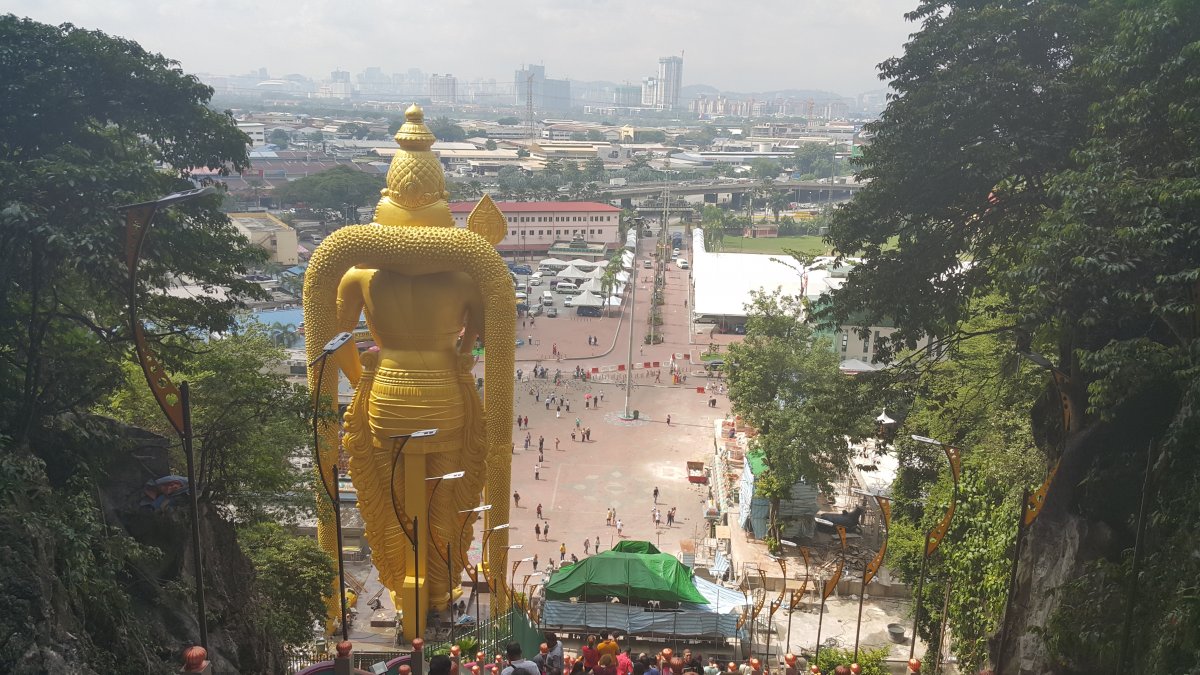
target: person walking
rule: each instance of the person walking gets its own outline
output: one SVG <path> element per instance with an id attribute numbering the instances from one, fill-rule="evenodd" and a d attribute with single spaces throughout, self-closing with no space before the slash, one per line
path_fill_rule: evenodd
<path id="1" fill-rule="evenodd" d="M 660 493 L 659 487 L 655 486 L 652 493 L 654 503 L 657 504 Z"/>
<path id="2" fill-rule="evenodd" d="M 560 557 L 560 562 L 565 561 L 566 555 L 566 549 L 565 542 L 561 542 L 559 547 Z"/>
<path id="3" fill-rule="evenodd" d="M 535 540 L 540 540 L 541 538 L 542 531 L 540 525 L 535 523 Z"/>
<path id="4" fill-rule="evenodd" d="M 535 553 L 532 563 L 533 564 L 533 568 L 536 572 L 538 569 L 539 563 L 539 559 L 538 554 Z"/>
<path id="5" fill-rule="evenodd" d="M 599 553 L 600 543 L 600 537 L 597 535 L 595 538 L 594 546 L 594 550 L 597 554 Z"/>
<path id="6" fill-rule="evenodd" d="M 558 451 L 560 447 L 560 440 L 557 436 L 555 439 L 555 450 Z"/>
<path id="7" fill-rule="evenodd" d="M 666 417 L 666 422 L 667 426 L 671 426 L 671 416 L 669 413 Z"/>
<path id="8" fill-rule="evenodd" d="M 545 462 L 544 457 L 544 453 L 542 449 L 539 449 L 539 460 L 538 458 L 539 463 Z"/>
<path id="9" fill-rule="evenodd" d="M 534 467 L 534 471 L 535 481 L 540 480 L 540 464 L 535 464 Z"/>
<path id="10" fill-rule="evenodd" d="M 590 553 L 591 542 L 589 538 L 585 538 L 583 545 L 585 550 L 585 555 L 589 555 Z"/>
<path id="11" fill-rule="evenodd" d="M 574 443 L 576 440 L 576 434 L 575 430 L 572 430 L 571 433 L 571 439 Z"/>
<path id="12" fill-rule="evenodd" d="M 612 511 L 611 507 L 606 510 L 606 526 L 611 526 L 612 522 Z"/>
<path id="13" fill-rule="evenodd" d="M 549 521 L 546 521 L 543 531 L 545 538 L 548 542 L 550 526 Z"/>
<path id="14" fill-rule="evenodd" d="M 538 503 L 536 510 L 536 515 L 538 520 L 543 520 L 543 507 L 541 503 Z"/>
<path id="15" fill-rule="evenodd" d="M 520 496 L 518 492 L 514 491 L 513 496 L 516 508 L 519 508 Z"/>
<path id="16" fill-rule="evenodd" d="M 540 453 L 544 448 L 544 444 L 545 440 L 543 435 L 539 435 L 538 444 L 538 449 Z"/>
<path id="17" fill-rule="evenodd" d="M 618 538 L 623 536 L 623 521 L 619 519 L 616 521 L 617 533 Z"/>

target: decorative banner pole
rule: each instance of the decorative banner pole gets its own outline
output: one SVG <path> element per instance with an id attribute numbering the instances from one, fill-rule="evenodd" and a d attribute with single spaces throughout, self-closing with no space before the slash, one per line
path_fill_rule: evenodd
<path id="1" fill-rule="evenodd" d="M 819 662 L 819 656 L 821 645 L 821 637 L 823 621 L 823 612 L 826 600 L 836 588 L 844 569 L 846 553 L 846 534 L 844 526 L 838 525 L 837 530 L 841 543 L 841 554 L 839 560 L 838 566 L 834 574 L 826 583 L 823 589 L 822 594 L 819 617 L 816 646 L 814 658 L 814 666 Z"/>
<path id="2" fill-rule="evenodd" d="M 931 438 L 913 435 L 912 440 L 925 444 L 936 445 L 942 448 L 946 455 L 950 465 L 953 484 L 953 490 L 949 506 L 941 521 L 926 534 L 924 552 L 918 582 L 912 639 L 910 649 L 910 660 L 914 658 L 918 624 L 921 610 L 923 589 L 929 558 L 935 552 L 947 533 L 956 508 L 961 470 L 961 450 Z"/>
<path id="3" fill-rule="evenodd" d="M 857 621 L 853 663 L 857 665 L 860 644 L 861 622 L 864 598 L 867 587 L 880 568 L 884 559 L 887 548 L 888 536 L 890 529 L 891 508 L 889 498 L 878 495 L 874 495 L 881 514 L 884 533 L 880 548 L 870 563 L 864 566 L 863 570 Z"/>
<path id="4" fill-rule="evenodd" d="M 216 193 L 216 188 L 207 187 L 169 194 L 154 201 L 125 205 L 117 209 L 125 213 L 126 225 L 125 255 L 128 274 L 128 319 L 136 353 L 148 385 L 162 411 L 180 438 L 187 465 L 191 523 L 191 541 L 195 577 L 197 610 L 200 646 L 206 650 L 208 646 L 206 601 L 198 507 L 199 486 L 196 477 L 190 407 L 190 394 L 186 380 L 179 388 L 172 382 L 161 363 L 151 350 L 146 339 L 143 326 L 137 315 L 138 277 L 137 273 L 143 245 L 158 210 L 176 203 Z"/>
<path id="5" fill-rule="evenodd" d="M 791 644 L 790 639 L 792 623 L 792 618 L 794 611 L 799 605 L 807 588 L 810 579 L 809 572 L 810 560 L 808 551 L 806 547 L 800 547 L 800 552 L 803 558 L 805 566 L 805 575 L 803 583 L 799 591 L 792 590 L 789 602 L 788 631 L 787 634 L 787 651 L 791 652 Z"/>
<path id="6" fill-rule="evenodd" d="M 756 598 L 751 615 L 751 638 L 750 643 L 751 649 L 753 652 L 756 635 L 756 624 L 766 599 L 766 580 L 765 573 L 761 569 L 757 570 L 760 577 L 760 582 L 762 585 L 762 593 Z"/>
<path id="7" fill-rule="evenodd" d="M 775 631 L 775 625 L 773 619 L 774 615 L 782 605 L 786 591 L 787 572 L 786 565 L 786 559 L 781 557 L 777 560 L 781 568 L 782 578 L 780 592 L 778 598 L 770 603 L 768 618 L 769 627 L 767 639 L 766 653 L 766 657 L 764 661 L 766 673 L 770 673 L 771 656 L 770 648 L 772 635 Z"/>

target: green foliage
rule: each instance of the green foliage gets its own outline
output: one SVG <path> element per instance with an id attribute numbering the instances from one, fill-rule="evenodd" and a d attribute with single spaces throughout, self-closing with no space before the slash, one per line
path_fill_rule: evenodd
<path id="1" fill-rule="evenodd" d="M 427 123 L 429 130 L 436 136 L 439 141 L 448 142 L 460 142 L 466 140 L 466 134 L 463 128 L 444 116 L 432 120 Z"/>
<path id="2" fill-rule="evenodd" d="M 380 191 L 385 186 L 385 179 L 383 175 L 360 170 L 348 165 L 339 165 L 330 169 L 289 182 L 276 188 L 274 195 L 280 205 L 303 204 L 310 208 L 340 209 L 347 204 L 358 207 L 372 204 L 378 200 Z"/>
<path id="3" fill-rule="evenodd" d="M 347 135 L 356 140 L 364 140 L 370 133 L 370 128 L 365 124 L 353 122 L 349 122 L 341 125 L 338 129 L 339 134 Z"/>
<path id="4" fill-rule="evenodd" d="M 86 409 L 119 381 L 118 364 L 127 356 L 126 271 L 124 264 L 124 219 L 115 207 L 194 187 L 182 177 L 193 168 L 246 169 L 246 138 L 230 117 L 206 107 L 212 90 L 162 56 L 147 53 L 135 43 L 68 26 L 54 27 L 0 15 L 0 78 L 8 84 L 0 90 L 0 248 L 0 354 L 0 433 L 9 433 L 18 447 L 25 446 L 44 419 L 68 411 Z M 219 196 L 184 203 L 156 216 L 154 230 L 145 244 L 137 294 L 140 317 L 149 324 L 164 327 L 190 327 L 203 332 L 228 330 L 232 313 L 246 297 L 262 293 L 240 277 L 265 258 L 264 253 L 249 246 L 219 211 Z M 229 288 L 227 299 L 170 296 L 161 292 L 182 276 L 202 286 Z"/>
<path id="5" fill-rule="evenodd" d="M 288 146 L 291 140 L 290 134 L 284 129 L 275 129 L 267 136 L 267 142 L 282 149 L 286 149 Z"/>
<path id="6" fill-rule="evenodd" d="M 816 338 L 806 322 L 801 298 L 756 292 L 748 304 L 745 341 L 729 345 L 726 367 L 732 408 L 758 430 L 753 449 L 762 453 L 768 470 L 761 478 L 758 489 L 772 502 L 772 531 L 779 538 L 775 516 L 780 500 L 788 495 L 792 486 L 799 481 L 827 491 L 849 470 L 852 455 L 851 442 L 871 434 L 869 410 L 863 408 L 857 382 L 840 374 L 837 356 L 828 340 Z"/>
<path id="7" fill-rule="evenodd" d="M 192 392 L 197 475 L 205 499 L 232 509 L 230 516 L 241 523 L 269 517 L 274 518 L 311 509 L 311 493 L 307 488 L 310 479 L 290 464 L 288 458 L 309 443 L 310 401 L 305 389 L 288 384 L 282 373 L 284 356 L 264 327 L 255 325 L 243 333 L 231 335 L 184 354 L 170 371 L 174 381 L 188 381 Z M 126 364 L 124 386 L 109 400 L 104 411 L 112 416 L 165 435 L 173 434 L 146 385 L 140 367 Z M 183 456 L 175 456 L 176 470 L 183 472 Z"/>
<path id="8" fill-rule="evenodd" d="M 517 117 L 510 116 L 508 117 L 503 117 L 498 119 L 497 123 L 503 126 L 515 126 L 520 124 L 521 120 Z"/>
<path id="9" fill-rule="evenodd" d="M 497 150 L 498 146 L 495 140 L 489 138 L 485 143 L 485 149 L 491 151 Z"/>
<path id="10" fill-rule="evenodd" d="M 859 649 L 858 662 L 862 669 L 862 675 L 887 675 L 891 672 L 887 665 L 888 653 L 887 648 L 875 649 Z M 820 667 L 822 673 L 833 673 L 835 668 L 839 666 L 848 666 L 853 662 L 854 654 L 852 649 L 832 648 L 821 648 L 820 657 L 815 664 Z"/>
<path id="11" fill-rule="evenodd" d="M 241 528 L 238 534 L 239 543 L 255 568 L 255 586 L 265 597 L 266 601 L 261 623 L 273 636 L 288 646 L 299 646 L 311 642 L 313 625 L 324 620 L 326 614 L 325 599 L 333 593 L 332 586 L 336 573 L 335 561 L 310 537 L 289 534 L 276 524 L 264 522 Z"/>
<path id="12" fill-rule="evenodd" d="M 929 390 L 917 392 L 913 423 L 968 448 L 962 506 L 937 572 L 956 578 L 949 611 L 956 647 L 965 663 L 983 663 L 984 640 L 1004 584 L 997 541 L 1011 541 L 1017 489 L 1036 482 L 1052 462 L 1060 467 L 1036 526 L 1030 530 L 1022 565 L 1048 566 L 1043 555 L 1069 556 L 1052 562 L 1055 575 L 1022 577 L 1029 600 L 1015 607 L 1006 647 L 1011 658 L 1020 638 L 1033 630 L 1045 651 L 1024 654 L 1043 661 L 1028 667 L 1059 672 L 1097 672 L 1116 668 L 1113 645 L 1122 644 L 1120 610 L 1134 602 L 1130 663 L 1139 670 L 1187 672 L 1200 665 L 1200 604 L 1195 602 L 1200 565 L 1193 553 L 1200 488 L 1196 481 L 1198 338 L 1194 287 L 1200 275 L 1200 113 L 1200 4 L 1165 0 L 1106 3 L 929 0 L 909 16 L 922 23 L 900 56 L 882 65 L 895 93 L 860 161 L 859 176 L 871 182 L 833 217 L 829 240 L 840 251 L 864 251 L 865 258 L 826 312 L 835 319 L 894 320 L 898 330 L 882 353 L 896 355 L 931 335 L 957 359 L 970 364 L 972 356 L 952 345 L 983 340 L 988 358 L 972 376 L 965 366 L 935 367 Z M 927 485 L 927 513 L 910 502 L 894 533 L 923 531 L 945 500 L 944 483 L 929 456 L 902 473 L 897 489 L 913 498 Z M 1132 597 L 1130 557 L 1148 444 L 1152 440 L 1151 496 L 1144 565 Z M 1022 378 L 1009 354 L 1032 351 L 1047 354 L 1074 415 L 1067 428 L 1059 421 L 1058 392 L 1044 371 Z M 1060 546 L 1062 528 L 1108 535 L 1075 548 Z M 901 442 L 902 466 L 921 458 Z M 920 353 L 902 364 L 929 369 Z M 988 414 L 980 416 L 975 399 L 986 399 Z M 928 633 L 933 616 L 920 618 Z"/>

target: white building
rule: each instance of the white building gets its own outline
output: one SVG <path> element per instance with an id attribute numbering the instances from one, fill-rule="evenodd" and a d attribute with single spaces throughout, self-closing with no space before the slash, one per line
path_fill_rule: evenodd
<path id="1" fill-rule="evenodd" d="M 266 124 L 255 122 L 239 122 L 237 125 L 238 129 L 249 136 L 250 140 L 249 146 L 253 147 L 260 146 L 265 144 Z"/>
<path id="2" fill-rule="evenodd" d="M 607 251 L 619 248 L 620 209 L 611 205 L 594 202 L 496 202 L 508 221 L 508 234 L 496 248 L 502 254 L 546 254 L 554 244 L 581 239 L 589 244 L 603 245 Z M 456 202 L 449 205 L 457 226 L 466 227 L 467 217 L 475 206 L 475 202 Z"/>

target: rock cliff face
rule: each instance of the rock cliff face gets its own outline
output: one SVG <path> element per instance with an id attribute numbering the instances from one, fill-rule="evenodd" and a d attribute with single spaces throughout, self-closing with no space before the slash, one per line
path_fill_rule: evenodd
<path id="1" fill-rule="evenodd" d="M 187 499 L 180 499 L 175 507 L 156 512 L 139 507 L 143 482 L 169 473 L 165 441 L 135 428 L 112 427 L 114 442 L 109 448 L 97 442 L 94 455 L 103 457 L 81 482 L 79 473 L 29 455 L 9 455 L 0 465 L 0 557 L 0 641 L 0 673 L 165 673 L 178 671 L 183 645 L 199 638 Z M 233 527 L 210 508 L 202 508 L 201 524 L 206 584 L 210 656 L 218 673 L 265 673 L 282 671 L 280 645 L 258 628 L 252 566 L 240 550 Z"/>

